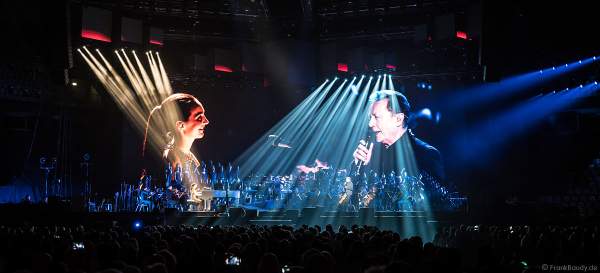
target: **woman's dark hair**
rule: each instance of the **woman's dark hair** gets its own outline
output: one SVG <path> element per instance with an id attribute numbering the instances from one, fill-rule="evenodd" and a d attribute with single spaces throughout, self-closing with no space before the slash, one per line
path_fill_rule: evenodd
<path id="1" fill-rule="evenodd" d="M 193 109 L 201 104 L 197 98 L 189 94 L 183 93 L 177 93 L 171 95 L 163 100 L 161 104 L 155 107 L 150 112 L 146 124 L 144 139 L 142 147 L 142 157 L 144 157 L 147 146 L 149 132 L 152 136 L 156 134 L 160 135 L 158 146 L 167 149 L 174 144 L 176 134 L 174 132 L 176 122 L 187 118 Z"/>

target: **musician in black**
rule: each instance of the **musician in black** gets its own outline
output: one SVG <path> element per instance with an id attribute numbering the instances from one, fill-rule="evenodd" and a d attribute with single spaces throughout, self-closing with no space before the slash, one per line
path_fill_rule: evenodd
<path id="1" fill-rule="evenodd" d="M 394 175 L 406 174 L 406 177 L 418 177 L 422 175 L 440 182 L 444 180 L 445 176 L 441 154 L 437 149 L 416 137 L 407 126 L 410 113 L 410 104 L 404 95 L 398 92 L 389 90 L 383 90 L 374 94 L 370 110 L 369 129 L 375 136 L 375 143 L 369 143 L 365 140 L 361 140 L 353 155 L 355 164 L 361 164 L 366 168 L 379 174 Z"/>

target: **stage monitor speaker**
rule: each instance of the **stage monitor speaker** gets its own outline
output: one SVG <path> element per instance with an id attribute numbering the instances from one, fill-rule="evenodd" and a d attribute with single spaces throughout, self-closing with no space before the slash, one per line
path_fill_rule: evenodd
<path id="1" fill-rule="evenodd" d="M 50 196 L 47 200 L 48 208 L 50 208 L 50 210 L 57 211 L 65 211 L 69 210 L 71 205 L 71 201 L 69 200 L 59 198 L 61 197 Z"/>
<path id="2" fill-rule="evenodd" d="M 320 224 L 321 220 L 320 218 L 322 209 L 321 207 L 306 207 L 302 209 L 302 210 L 300 218 L 300 224 L 303 224 L 311 226 L 311 225 Z"/>
<path id="3" fill-rule="evenodd" d="M 299 216 L 300 211 L 298 210 L 286 210 L 284 214 L 286 219 L 293 219 L 291 220 L 298 218 Z"/>
<path id="4" fill-rule="evenodd" d="M 175 216 L 179 215 L 179 211 L 175 208 L 165 208 L 164 211 L 165 215 L 168 216 Z"/>
<path id="5" fill-rule="evenodd" d="M 258 210 L 256 209 L 248 209 L 246 210 L 245 211 L 245 218 L 254 219 L 258 217 Z"/>
<path id="6" fill-rule="evenodd" d="M 374 217 L 375 213 L 375 212 L 374 208 L 360 208 L 359 211 L 359 217 L 363 218 L 370 218 Z"/>
<path id="7" fill-rule="evenodd" d="M 240 207 L 241 208 L 230 208 L 229 211 L 229 218 L 235 222 L 239 221 L 241 218 L 246 216 L 246 212 L 245 209 Z"/>

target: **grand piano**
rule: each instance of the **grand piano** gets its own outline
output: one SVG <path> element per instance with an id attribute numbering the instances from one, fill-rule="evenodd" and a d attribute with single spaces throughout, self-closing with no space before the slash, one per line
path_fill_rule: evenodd
<path id="1" fill-rule="evenodd" d="M 206 211 L 210 211 L 211 209 L 210 205 L 212 200 L 216 198 L 228 198 L 233 199 L 233 204 L 229 205 L 235 206 L 239 206 L 239 202 L 241 195 L 241 191 L 237 190 L 231 190 L 227 191 L 223 190 L 214 190 L 207 189 L 201 190 L 195 192 L 192 197 L 187 202 L 193 204 L 199 209 L 197 210 Z"/>

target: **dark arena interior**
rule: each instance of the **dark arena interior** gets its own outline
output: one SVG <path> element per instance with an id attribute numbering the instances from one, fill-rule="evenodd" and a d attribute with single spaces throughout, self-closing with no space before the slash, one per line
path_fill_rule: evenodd
<path id="1" fill-rule="evenodd" d="M 1 139 L 7 150 L 0 164 L 0 272 L 297 273 L 479 272 L 596 272 L 600 270 L 600 47 L 594 1 L 374 0 L 101 0 L 5 1 L 0 4 L 4 48 L 0 65 Z"/>

